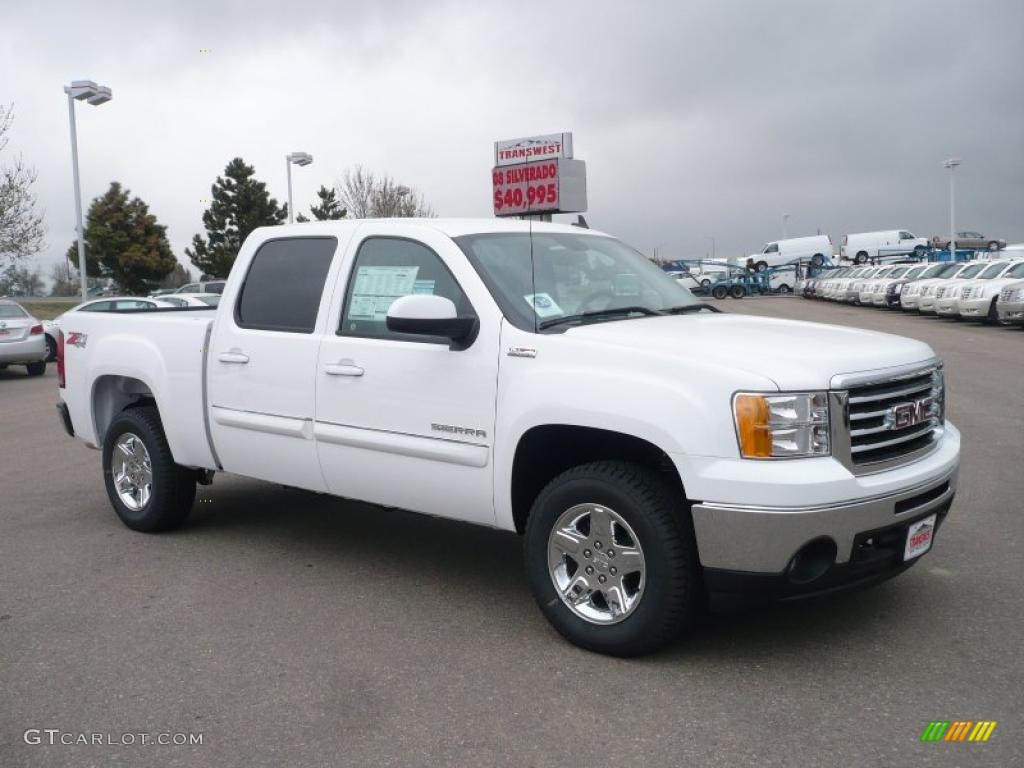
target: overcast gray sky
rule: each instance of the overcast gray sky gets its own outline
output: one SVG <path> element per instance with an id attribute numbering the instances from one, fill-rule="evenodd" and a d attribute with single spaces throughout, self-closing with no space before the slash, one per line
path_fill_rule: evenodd
<path id="1" fill-rule="evenodd" d="M 491 216 L 490 172 L 494 139 L 572 130 L 577 157 L 588 162 L 590 225 L 616 234 L 642 250 L 681 256 L 703 254 L 714 236 L 719 256 L 744 254 L 781 235 L 781 214 L 789 213 L 789 236 L 827 232 L 836 244 L 846 232 L 903 227 L 925 236 L 948 230 L 948 181 L 941 163 L 950 154 L 964 157 L 958 176 L 958 227 L 1024 241 L 1024 1 L 707 2 L 376 2 L 95 2 L 3 3 L 0 54 L 0 103 L 15 102 L 15 123 L 8 152 L 19 152 L 39 170 L 38 195 L 47 217 L 48 245 L 38 262 L 47 270 L 73 239 L 73 202 L 66 102 L 61 87 L 72 79 L 88 78 L 113 87 L 114 101 L 100 107 L 77 106 L 84 204 L 117 179 L 146 200 L 164 225 L 179 260 L 200 223 L 211 183 L 233 156 L 245 158 L 279 201 L 286 200 L 285 153 L 310 151 L 316 162 L 293 173 L 297 209 L 307 209 L 319 184 L 333 184 L 347 166 L 358 163 L 418 187 L 441 216 Z"/>

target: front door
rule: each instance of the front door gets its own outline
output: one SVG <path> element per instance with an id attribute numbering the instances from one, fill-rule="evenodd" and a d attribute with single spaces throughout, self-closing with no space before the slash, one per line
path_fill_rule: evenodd
<path id="1" fill-rule="evenodd" d="M 330 316 L 332 320 L 321 345 L 317 369 L 315 437 L 328 490 L 333 494 L 474 522 L 493 524 L 492 460 L 500 315 L 481 281 L 453 241 L 430 227 L 416 223 L 364 223 L 353 239 L 340 273 Z M 461 314 L 474 314 L 479 320 L 479 332 L 467 349 L 453 349 L 448 339 L 395 334 L 386 328 L 386 310 L 397 297 L 414 293 L 433 294 L 452 299 Z"/>
<path id="2" fill-rule="evenodd" d="M 339 240 L 335 237 L 287 237 L 262 242 L 246 266 L 243 252 L 236 267 L 247 270 L 244 280 L 234 281 L 223 297 L 207 357 L 210 428 L 217 457 L 223 470 L 317 491 L 325 489 L 313 438 L 317 354 L 331 296 L 323 297 Z"/>

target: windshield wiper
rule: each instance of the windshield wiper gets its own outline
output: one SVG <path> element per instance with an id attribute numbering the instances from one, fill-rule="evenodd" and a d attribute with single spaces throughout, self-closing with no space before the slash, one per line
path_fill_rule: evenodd
<path id="1" fill-rule="evenodd" d="M 640 314 L 647 316 L 653 316 L 662 314 L 661 312 L 642 306 L 626 306 L 593 311 L 546 320 L 538 324 L 538 329 L 544 329 L 558 325 L 573 322 L 584 322 L 591 319 L 598 319 L 604 317 L 613 317 L 621 315 Z"/>
<path id="2" fill-rule="evenodd" d="M 668 314 L 683 314 L 705 310 L 717 313 L 722 312 L 722 310 L 712 305 L 700 303 L 701 304 L 686 305 L 682 305 L 666 309 L 664 312 Z"/>

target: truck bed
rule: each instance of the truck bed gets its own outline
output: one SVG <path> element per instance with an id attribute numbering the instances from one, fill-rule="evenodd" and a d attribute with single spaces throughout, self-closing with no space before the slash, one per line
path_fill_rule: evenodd
<path id="1" fill-rule="evenodd" d="M 99 447 L 111 418 L 125 403 L 148 391 L 157 402 L 170 448 L 179 463 L 189 466 L 215 468 L 216 464 L 206 425 L 206 351 L 217 310 L 198 308 L 169 308 L 103 313 L 75 312 L 67 315 L 63 324 L 66 387 L 63 391 L 75 432 L 92 446 Z"/>

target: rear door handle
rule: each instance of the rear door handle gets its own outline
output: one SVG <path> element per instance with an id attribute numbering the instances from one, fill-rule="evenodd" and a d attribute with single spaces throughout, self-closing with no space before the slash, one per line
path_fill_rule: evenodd
<path id="1" fill-rule="evenodd" d="M 237 350 L 234 350 L 218 354 L 218 360 L 225 363 L 244 364 L 249 363 L 249 356 Z"/>
<path id="2" fill-rule="evenodd" d="M 350 360 L 344 360 L 334 363 L 329 363 L 324 365 L 324 370 L 328 375 L 337 376 L 343 376 L 358 377 L 364 375 L 364 369 L 356 365 Z"/>

